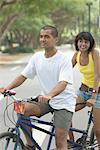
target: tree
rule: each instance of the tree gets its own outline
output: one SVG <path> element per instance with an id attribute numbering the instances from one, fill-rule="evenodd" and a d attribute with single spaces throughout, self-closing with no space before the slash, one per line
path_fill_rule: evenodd
<path id="1" fill-rule="evenodd" d="M 64 40 L 62 37 L 63 34 L 65 39 L 67 38 L 69 39 L 74 37 L 77 33 L 78 32 L 83 30 L 87 30 L 87 21 L 88 23 L 87 12 L 88 12 L 86 4 L 86 0 L 60 0 L 52 0 L 54 1 L 48 0 L 3 0 L 5 1 L 0 0 L 0 8 L 1 6 L 0 13 L 0 39 L 2 39 L 7 35 L 5 34 L 12 33 L 8 35 L 10 35 L 13 33 L 12 41 L 17 41 L 23 45 L 33 46 L 36 47 L 37 45 L 37 41 L 38 33 L 42 25 L 49 24 L 55 25 L 58 29 L 60 35 L 62 39 L 61 43 Z M 98 5 L 95 2 L 92 9 L 93 11 L 91 15 L 91 20 L 93 32 L 95 31 L 95 34 L 99 33 L 94 30 L 97 30 L 94 25 L 93 25 L 96 12 L 97 14 L 98 9 L 94 9 Z"/>

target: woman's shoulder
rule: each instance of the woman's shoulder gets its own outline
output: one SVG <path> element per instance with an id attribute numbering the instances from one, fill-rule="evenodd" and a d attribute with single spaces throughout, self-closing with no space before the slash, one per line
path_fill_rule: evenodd
<path id="1" fill-rule="evenodd" d="M 94 55 L 100 55 L 100 49 L 98 48 L 94 48 L 94 49 L 91 53 Z"/>
<path id="2" fill-rule="evenodd" d="M 75 52 L 72 58 L 72 59 L 76 59 L 77 61 L 77 56 L 78 56 L 80 52 L 78 51 L 76 52 Z"/>
<path id="3" fill-rule="evenodd" d="M 77 61 L 77 57 L 79 52 L 77 52 L 79 51 L 75 52 L 72 58 L 72 61 L 73 67 L 76 65 Z"/>
<path id="4" fill-rule="evenodd" d="M 79 52 L 80 51 L 78 51 L 74 53 L 73 57 L 77 57 L 77 56 Z"/>
<path id="5" fill-rule="evenodd" d="M 100 57 L 100 49 L 98 48 L 93 48 L 95 49 L 91 52 L 93 59 L 97 59 L 96 58 Z"/>

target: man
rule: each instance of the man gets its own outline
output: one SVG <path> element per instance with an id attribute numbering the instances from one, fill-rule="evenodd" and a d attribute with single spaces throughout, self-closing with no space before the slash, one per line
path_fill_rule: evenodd
<path id="1" fill-rule="evenodd" d="M 68 60 L 60 51 L 56 49 L 56 45 L 58 38 L 58 33 L 56 28 L 48 25 L 43 27 L 40 31 L 39 40 L 41 48 L 45 49 L 44 53 L 42 52 L 38 52 L 33 55 L 28 64 L 21 74 L 8 86 L 5 88 L 0 90 L 2 92 L 5 90 L 10 89 L 8 90 L 15 88 L 19 86 L 28 78 L 33 79 L 35 75 L 37 76 L 40 83 L 41 88 L 42 86 L 43 95 L 39 97 L 38 103 L 25 103 L 25 110 L 24 115 L 27 116 L 40 116 L 48 113 L 53 111 L 54 113 L 55 136 L 56 146 L 57 150 L 67 150 L 67 145 L 66 136 L 68 133 L 72 118 L 73 113 L 75 109 L 75 102 L 73 86 L 73 74 L 71 61 Z M 32 144 L 28 137 L 26 135 L 27 147 L 33 149 Z M 31 128 L 29 128 L 29 129 L 31 133 Z"/>

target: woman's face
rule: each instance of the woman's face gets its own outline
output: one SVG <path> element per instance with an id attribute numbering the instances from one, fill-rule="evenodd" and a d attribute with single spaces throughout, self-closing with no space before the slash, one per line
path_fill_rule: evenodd
<path id="1" fill-rule="evenodd" d="M 88 50 L 90 46 L 90 41 L 83 39 L 79 39 L 77 43 L 78 49 L 83 52 L 88 51 Z"/>

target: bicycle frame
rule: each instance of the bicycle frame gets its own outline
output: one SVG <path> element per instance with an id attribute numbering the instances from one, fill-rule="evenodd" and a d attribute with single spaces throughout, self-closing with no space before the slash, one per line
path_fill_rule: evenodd
<path id="1" fill-rule="evenodd" d="M 24 125 L 28 125 L 27 126 L 32 128 L 35 129 L 36 129 L 50 135 L 47 147 L 47 150 L 50 150 L 50 148 L 53 136 L 55 136 L 54 131 L 54 127 L 52 122 L 48 122 L 37 119 L 27 117 L 23 116 L 20 116 L 18 119 L 17 124 L 15 125 L 20 126 L 20 128 L 27 134 L 25 135 L 29 135 L 28 136 L 33 143 L 34 144 L 35 144 L 38 149 L 41 150 L 43 150 L 41 148 L 34 138 L 33 136 L 32 138 L 32 134 L 31 136 L 29 132 L 24 126 Z M 48 125 L 51 126 L 51 130 L 49 131 L 40 127 L 36 126 L 36 125 L 31 123 L 27 123 L 27 121 L 35 122 L 39 124 L 44 124 L 48 126 Z"/>
<path id="2" fill-rule="evenodd" d="M 16 136 L 17 134 L 19 139 L 20 135 L 20 127 L 23 130 L 33 143 L 34 144 L 35 144 L 38 149 L 38 150 L 42 150 L 42 149 L 35 139 L 34 140 L 34 135 L 32 138 L 32 136 L 25 126 L 32 127 L 30 128 L 36 129 L 49 135 L 50 136 L 48 141 L 47 148 L 46 150 L 50 150 L 52 139 L 55 135 L 55 129 L 53 124 L 53 120 L 50 122 L 45 121 L 38 119 L 37 119 L 30 117 L 31 118 L 27 117 L 26 117 L 22 115 L 18 114 L 19 116 L 17 121 L 16 126 L 15 128 L 11 129 L 11 132 L 15 132 L 16 134 Z M 86 130 L 82 130 L 74 128 L 70 128 L 71 131 L 80 133 L 82 134 L 82 138 L 84 142 L 83 145 L 73 141 L 69 140 L 68 139 L 68 144 L 69 142 L 72 146 L 73 147 L 77 149 L 75 150 L 78 150 L 78 148 L 83 148 L 83 147 L 86 143 L 86 139 L 87 139 L 90 126 L 93 119 L 91 118 L 93 118 L 92 115 L 92 109 L 90 112 L 88 121 Z M 37 126 L 37 125 L 30 123 L 27 121 L 35 122 L 41 124 L 48 125 L 46 126 L 51 126 L 50 131 L 47 130 Z M 13 96 L 9 95 L 13 100 L 17 100 L 16 97 L 12 95 Z"/>
<path id="3" fill-rule="evenodd" d="M 52 139 L 55 135 L 54 130 L 55 129 L 53 125 L 53 121 L 51 122 L 49 122 L 37 119 L 30 117 L 31 118 L 27 117 L 23 116 L 24 115 L 20 115 L 20 117 L 18 117 L 18 122 L 17 120 L 16 128 L 20 127 L 26 134 L 30 139 L 33 143 L 34 144 L 35 144 L 38 149 L 38 150 L 42 150 L 42 149 L 35 139 L 34 138 L 25 127 L 24 125 L 25 125 L 34 129 L 36 129 L 40 131 L 41 132 L 43 132 L 49 135 L 50 135 L 47 146 L 47 149 L 45 150 L 50 150 L 51 145 L 52 141 Z M 89 129 L 92 121 L 92 111 L 91 111 L 89 116 L 87 128 L 86 130 L 81 130 L 74 128 L 70 128 L 71 131 L 80 133 L 82 134 L 82 138 L 84 138 L 84 144 L 85 144 L 88 134 Z M 30 123 L 28 123 L 28 121 L 35 122 L 38 124 L 43 124 L 49 126 L 47 125 L 51 126 L 51 127 L 50 131 L 47 130 L 37 126 L 37 125 Z M 82 145 L 81 145 L 76 142 L 69 140 L 68 139 L 68 143 L 69 143 L 74 147 L 78 148 L 82 148 Z"/>

